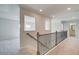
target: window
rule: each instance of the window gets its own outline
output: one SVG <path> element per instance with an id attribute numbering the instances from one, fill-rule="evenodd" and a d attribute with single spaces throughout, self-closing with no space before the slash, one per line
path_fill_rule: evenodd
<path id="1" fill-rule="evenodd" d="M 50 30 L 50 21 L 51 20 L 47 19 L 45 21 L 45 30 Z"/>
<path id="2" fill-rule="evenodd" d="M 24 31 L 35 31 L 35 17 L 28 16 L 24 16 Z"/>

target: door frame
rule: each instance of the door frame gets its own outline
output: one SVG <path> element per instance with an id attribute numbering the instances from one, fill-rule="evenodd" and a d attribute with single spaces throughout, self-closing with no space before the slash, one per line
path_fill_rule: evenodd
<path id="1" fill-rule="evenodd" d="M 71 38 L 70 33 L 70 27 L 71 25 L 75 25 L 75 37 L 73 38 L 76 38 L 76 23 L 72 22 L 74 23 L 69 23 L 68 35 L 69 38 Z"/>

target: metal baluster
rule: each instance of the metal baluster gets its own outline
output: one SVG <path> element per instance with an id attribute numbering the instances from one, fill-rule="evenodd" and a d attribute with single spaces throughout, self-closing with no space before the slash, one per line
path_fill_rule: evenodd
<path id="1" fill-rule="evenodd" d="M 39 32 L 37 32 L 37 55 L 40 55 L 39 46 L 39 41 L 38 43 L 39 39 Z"/>
<path id="2" fill-rule="evenodd" d="M 56 35 L 55 46 L 57 45 L 57 32 L 56 30 Z"/>

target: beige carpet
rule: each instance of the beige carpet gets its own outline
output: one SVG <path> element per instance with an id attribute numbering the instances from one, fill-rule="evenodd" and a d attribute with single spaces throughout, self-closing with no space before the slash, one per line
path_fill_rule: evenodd
<path id="1" fill-rule="evenodd" d="M 60 43 L 56 48 L 51 50 L 48 54 L 49 55 L 79 55 L 79 39 L 76 39 L 71 38 L 67 39 Z"/>

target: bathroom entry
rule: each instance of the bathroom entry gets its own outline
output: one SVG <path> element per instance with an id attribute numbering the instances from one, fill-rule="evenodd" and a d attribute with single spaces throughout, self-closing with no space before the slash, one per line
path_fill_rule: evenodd
<path id="1" fill-rule="evenodd" d="M 76 36 L 75 33 L 76 24 L 75 23 L 71 23 L 69 27 L 69 36 L 71 37 L 75 37 Z"/>

